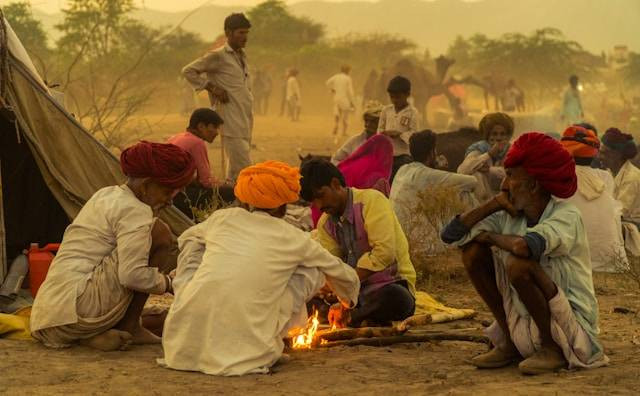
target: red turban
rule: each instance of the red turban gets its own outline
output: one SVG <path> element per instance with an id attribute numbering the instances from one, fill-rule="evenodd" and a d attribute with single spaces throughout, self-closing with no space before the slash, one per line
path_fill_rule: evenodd
<path id="1" fill-rule="evenodd" d="M 153 143 L 146 141 L 142 141 L 122 151 L 120 160 L 123 173 L 127 176 L 133 178 L 150 178 L 159 184 L 168 187 L 176 189 L 182 188 L 189 184 L 193 179 L 196 167 L 194 161 L 189 153 L 172 144 L 167 144 Z"/>
<path id="2" fill-rule="evenodd" d="M 562 198 L 569 198 L 577 191 L 577 179 L 575 171 L 575 162 L 570 153 L 556 140 L 542 133 L 536 132 L 530 132 L 522 135 L 513 143 L 504 161 L 504 168 L 523 167 L 527 173 L 538 181 L 543 188 L 553 195 Z"/>
<path id="3" fill-rule="evenodd" d="M 565 130 L 561 139 L 561 143 L 568 152 L 575 158 L 585 158 L 590 159 L 596 157 L 598 154 L 600 143 L 598 138 L 595 132 L 579 126 L 573 125 L 575 126 L 570 126 Z"/>

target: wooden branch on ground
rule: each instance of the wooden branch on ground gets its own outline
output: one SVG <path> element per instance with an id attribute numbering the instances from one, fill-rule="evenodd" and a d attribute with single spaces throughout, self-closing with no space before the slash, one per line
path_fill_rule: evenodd
<path id="1" fill-rule="evenodd" d="M 403 332 L 414 327 L 422 326 L 433 323 L 441 323 L 463 319 L 473 318 L 477 314 L 474 310 L 468 309 L 461 309 L 454 313 L 442 312 L 437 312 L 433 314 L 423 314 L 411 316 L 395 326 L 401 332 Z"/>
<path id="2" fill-rule="evenodd" d="M 360 338 L 348 340 L 335 341 L 327 342 L 318 346 L 322 347 L 351 346 L 361 345 L 372 346 L 386 346 L 401 343 L 410 343 L 436 341 L 462 341 L 489 344 L 490 342 L 487 336 L 479 335 L 441 332 L 440 333 L 422 334 L 406 334 L 386 337 L 366 338 Z"/>
<path id="3" fill-rule="evenodd" d="M 388 337 L 402 334 L 405 332 L 393 327 L 363 327 L 361 328 L 348 328 L 325 331 L 318 331 L 317 338 L 327 341 L 334 341 L 347 340 L 359 338 Z"/>

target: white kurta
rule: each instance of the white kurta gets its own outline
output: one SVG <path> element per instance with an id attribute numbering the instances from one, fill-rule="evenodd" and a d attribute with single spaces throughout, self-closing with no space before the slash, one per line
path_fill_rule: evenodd
<path id="1" fill-rule="evenodd" d="M 252 373 L 267 373 L 269 369 L 281 356 L 284 346 L 282 338 L 291 326 L 304 324 L 306 317 L 305 302 L 314 295 L 326 280 L 342 301 L 352 305 L 356 303 L 360 285 L 355 271 L 323 248 L 306 233 L 279 219 L 262 212 L 250 212 L 241 208 L 217 210 L 208 220 L 187 230 L 179 239 L 181 253 L 174 283 L 175 299 L 166 320 L 163 335 L 164 359 L 160 363 L 174 369 L 203 372 L 207 374 L 231 376 Z"/>
<path id="2" fill-rule="evenodd" d="M 590 246 L 592 267 L 593 271 L 615 272 L 628 265 L 621 228 L 621 205 L 614 197 L 614 181 L 610 172 L 585 166 L 576 166 L 576 172 L 578 180 L 578 190 L 568 201 L 573 204 L 580 210 Z"/>
<path id="3" fill-rule="evenodd" d="M 79 318 L 76 305 L 77 298 L 83 293 L 89 279 L 93 276 L 95 269 L 102 264 L 106 258 L 114 257 L 117 264 L 117 274 L 120 284 L 128 289 L 148 293 L 163 293 L 166 288 L 166 279 L 157 269 L 148 266 L 151 243 L 151 231 L 154 220 L 152 208 L 138 200 L 133 193 L 126 185 L 103 188 L 95 193 L 81 210 L 76 218 L 65 232 L 61 246 L 35 299 L 32 310 L 30 324 L 32 332 L 42 329 L 69 324 L 77 323 Z"/>
<path id="4" fill-rule="evenodd" d="M 637 229 L 640 224 L 640 170 L 628 160 L 622 167 L 614 178 L 615 188 L 615 198 L 621 202 L 622 206 L 622 223 L 626 248 L 633 256 L 640 256 L 640 231 Z"/>
<path id="5" fill-rule="evenodd" d="M 467 155 L 462 163 L 458 167 L 457 172 L 462 174 L 474 176 L 478 181 L 478 185 L 475 190 L 476 196 L 480 202 L 485 201 L 491 198 L 499 192 L 500 185 L 505 176 L 505 172 L 503 166 L 495 166 L 491 157 L 488 153 L 482 153 L 478 151 L 473 151 Z M 479 170 L 488 166 L 488 172 L 483 172 Z"/>
<path id="6" fill-rule="evenodd" d="M 350 111 L 354 105 L 354 94 L 353 83 L 351 77 L 344 73 L 339 73 L 326 80 L 326 86 L 333 92 L 334 110 L 335 115 L 339 115 L 339 112 Z"/>
<path id="7" fill-rule="evenodd" d="M 386 106 L 382 109 L 378 126 L 377 131 L 379 133 L 387 131 L 396 131 L 400 134 L 391 138 L 394 150 L 394 156 L 405 155 L 409 155 L 409 140 L 413 133 L 417 132 L 420 128 L 420 115 L 417 109 L 410 104 L 401 110 L 397 112 L 393 104 Z"/>

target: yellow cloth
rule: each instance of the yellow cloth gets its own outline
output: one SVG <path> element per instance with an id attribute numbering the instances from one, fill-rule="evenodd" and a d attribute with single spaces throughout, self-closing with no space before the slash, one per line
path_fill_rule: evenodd
<path id="1" fill-rule="evenodd" d="M 17 311 L 13 314 L 0 314 L 0 338 L 15 340 L 33 340 L 30 334 L 30 321 L 31 307 L 26 307 Z"/>
<path id="2" fill-rule="evenodd" d="M 298 200 L 300 189 L 300 174 L 298 169 L 278 161 L 267 161 L 246 168 L 241 171 L 238 177 L 234 191 L 237 198 L 242 202 L 261 209 L 275 209 L 285 204 L 294 202 Z"/>
<path id="3" fill-rule="evenodd" d="M 414 315 L 429 314 L 433 316 L 432 323 L 435 323 L 466 318 L 474 316 L 476 312 L 472 309 L 461 309 L 448 307 L 439 302 L 427 293 L 423 291 L 417 291 L 415 295 L 416 300 L 415 304 L 416 304 Z M 450 320 L 438 320 L 441 319 L 447 318 Z M 447 314 L 445 315 L 435 315 L 437 314 Z"/>

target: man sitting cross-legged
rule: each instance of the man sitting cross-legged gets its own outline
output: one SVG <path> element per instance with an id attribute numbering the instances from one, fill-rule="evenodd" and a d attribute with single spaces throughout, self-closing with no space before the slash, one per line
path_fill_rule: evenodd
<path id="1" fill-rule="evenodd" d="M 481 368 L 502 367 L 524 357 L 518 366 L 523 373 L 536 374 L 559 369 L 567 366 L 589 368 L 605 365 L 608 361 L 597 338 L 598 330 L 597 322 L 598 308 L 592 281 L 589 248 L 579 210 L 571 204 L 554 198 L 568 198 L 575 193 L 577 186 L 574 160 L 560 143 L 542 133 L 530 132 L 519 137 L 509 151 L 504 163 L 506 174 L 499 194 L 480 206 L 454 218 L 442 231 L 442 240 L 462 247 L 464 264 L 474 286 L 497 320 L 487 331 L 494 346 L 493 350 L 471 359 L 473 364 Z"/>
<path id="2" fill-rule="evenodd" d="M 329 313 L 329 321 L 341 325 L 359 326 L 364 319 L 371 323 L 385 324 L 392 321 L 403 320 L 414 313 L 415 305 L 415 286 L 416 274 L 409 256 L 408 243 L 389 201 L 383 194 L 376 190 L 347 188 L 342 174 L 334 165 L 327 161 L 315 159 L 302 165 L 301 197 L 324 212 L 317 225 L 317 239 L 324 247 L 356 270 L 361 282 L 360 301 L 356 309 L 348 309 L 338 304 L 334 305 Z"/>
<path id="3" fill-rule="evenodd" d="M 306 304 L 326 283 L 346 307 L 356 305 L 360 283 L 355 271 L 323 248 L 306 233 L 283 221 L 287 204 L 298 200 L 300 186 L 298 170 L 280 162 L 270 161 L 246 168 L 240 172 L 235 189 L 235 194 L 245 207 L 223 209 L 215 212 L 204 222 L 187 230 L 179 239 L 180 254 L 175 282 L 175 299 L 166 320 L 163 334 L 164 364 L 170 368 L 224 376 L 265 373 L 281 358 L 284 346 L 283 339 L 292 327 L 304 327 L 307 317 Z"/>
<path id="4" fill-rule="evenodd" d="M 77 342 L 102 350 L 122 349 L 130 343 L 159 343 L 160 339 L 140 325 L 140 317 L 149 293 L 161 294 L 172 290 L 170 278 L 159 271 L 166 273 L 175 268 L 176 255 L 172 254 L 173 238 L 167 225 L 155 217 L 161 209 L 171 205 L 172 198 L 194 178 L 195 165 L 190 155 L 175 145 L 142 142 L 123 151 L 121 158 L 122 170 L 129 180 L 124 185 L 106 187 L 98 191 L 89 199 L 65 233 L 61 246 L 51 266 L 45 281 L 38 292 L 33 305 L 30 324 L 33 337 L 50 347 L 65 347 Z"/>

